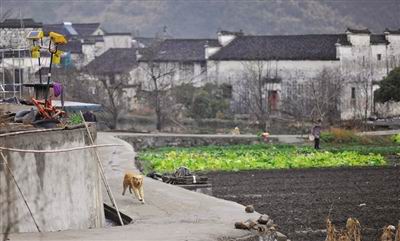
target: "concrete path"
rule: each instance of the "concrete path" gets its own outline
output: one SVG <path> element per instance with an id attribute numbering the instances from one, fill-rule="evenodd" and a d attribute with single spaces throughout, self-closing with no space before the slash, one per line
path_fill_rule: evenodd
<path id="1" fill-rule="evenodd" d="M 383 136 L 399 134 L 400 133 L 400 129 L 396 130 L 390 130 L 378 131 L 362 132 L 358 134 L 360 135 L 377 136 Z"/>
<path id="2" fill-rule="evenodd" d="M 196 240 L 200 241 L 226 239 L 244 239 L 250 236 L 250 232 L 234 229 L 234 221 L 244 221 L 250 218 L 259 218 L 259 213 L 246 214 L 243 206 L 236 203 L 219 199 L 160 182 L 146 177 L 144 191 L 146 204 L 142 204 L 128 192 L 122 197 L 122 181 L 124 170 L 130 170 L 137 171 L 134 165 L 134 151 L 129 144 L 115 137 L 113 133 L 98 133 L 97 142 L 102 144 L 109 143 L 118 143 L 124 146 L 104 149 L 100 151 L 105 168 L 106 175 L 120 210 L 133 218 L 135 223 L 126 226 L 87 230 L 74 230 L 46 233 L 32 233 L 10 234 L 10 240 L 138 240 L 144 241 L 157 240 L 171 240 L 175 241 Z M 103 191 L 104 201 L 110 203 L 109 199 L 105 191 Z"/>

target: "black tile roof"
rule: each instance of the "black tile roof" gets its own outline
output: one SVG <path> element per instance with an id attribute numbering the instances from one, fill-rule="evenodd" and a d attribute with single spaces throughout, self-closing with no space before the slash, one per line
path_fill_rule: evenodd
<path id="1" fill-rule="evenodd" d="M 132 39 L 136 41 L 136 43 L 134 43 L 135 47 L 147 47 L 151 46 L 151 44 L 157 39 L 150 37 L 135 37 Z"/>
<path id="2" fill-rule="evenodd" d="M 64 24 L 47 24 L 43 25 L 43 32 L 44 32 L 46 36 L 51 32 L 56 32 L 66 36 L 69 36 L 69 32 L 64 28 Z"/>
<path id="3" fill-rule="evenodd" d="M 93 34 L 100 26 L 100 23 L 73 23 L 72 25 L 75 30 L 76 30 L 79 35 L 81 35 L 85 36 Z"/>
<path id="4" fill-rule="evenodd" d="M 66 45 L 62 45 L 58 48 L 61 50 L 65 52 L 75 53 L 77 54 L 81 54 L 82 52 L 82 44 L 80 40 L 68 40 L 67 44 Z"/>
<path id="5" fill-rule="evenodd" d="M 0 23 L 0 28 L 21 28 L 21 23 L 24 28 L 40 28 L 44 25 L 40 22 L 36 22 L 31 18 L 27 18 L 23 19 L 7 19 Z"/>
<path id="6" fill-rule="evenodd" d="M 386 33 L 386 32 L 390 34 L 400 34 L 400 29 L 396 30 L 391 30 L 387 28 L 386 28 L 384 32 Z"/>
<path id="7" fill-rule="evenodd" d="M 136 49 L 132 48 L 113 48 L 108 50 L 104 53 L 96 58 L 92 61 L 85 67 L 85 71 L 95 74 L 123 73 L 129 72 L 131 70 L 137 65 L 136 56 Z"/>
<path id="8" fill-rule="evenodd" d="M 131 37 L 132 33 L 126 32 L 107 32 L 103 35 L 110 36 L 120 36 L 118 35 L 125 36 L 130 35 Z"/>
<path id="9" fill-rule="evenodd" d="M 356 34 L 371 34 L 370 30 L 368 29 L 359 29 L 347 28 L 346 32 L 348 32 Z"/>
<path id="10" fill-rule="evenodd" d="M 346 35 L 333 35 L 292 35 L 270 36 L 241 36 L 237 37 L 231 42 L 209 58 L 211 60 L 336 60 L 336 48 L 335 44 L 338 42 L 346 42 Z"/>
<path id="11" fill-rule="evenodd" d="M 100 25 L 100 23 L 72 23 L 72 28 L 77 32 L 79 36 L 88 36 L 94 33 L 94 31 L 98 29 Z M 43 25 L 43 30 L 47 36 L 49 32 L 57 32 L 66 36 L 71 36 L 71 35 L 65 27 L 64 23 L 59 23 L 61 24 L 47 24 Z"/>
<path id="12" fill-rule="evenodd" d="M 145 50 L 141 50 L 143 55 L 140 61 L 147 61 L 152 59 L 159 62 L 196 62 L 205 61 L 205 46 L 206 44 L 214 46 L 219 42 L 215 39 L 167 39 L 163 41 L 156 47 L 158 53 L 154 57 L 150 57 Z M 152 48 L 151 46 L 148 48 Z"/>
<path id="13" fill-rule="evenodd" d="M 91 44 L 93 44 L 97 42 L 104 42 L 104 40 L 103 35 L 89 35 L 87 36 L 81 36 L 81 40 L 82 39 L 84 43 Z"/>
<path id="14" fill-rule="evenodd" d="M 370 42 L 372 45 L 379 44 L 389 44 L 389 43 L 386 39 L 385 35 L 381 34 L 379 35 L 373 34 L 371 35 L 370 36 Z"/>
<path id="15" fill-rule="evenodd" d="M 219 33 L 223 35 L 231 35 L 242 36 L 245 34 L 241 31 L 237 32 L 229 31 L 222 30 L 217 33 Z"/>

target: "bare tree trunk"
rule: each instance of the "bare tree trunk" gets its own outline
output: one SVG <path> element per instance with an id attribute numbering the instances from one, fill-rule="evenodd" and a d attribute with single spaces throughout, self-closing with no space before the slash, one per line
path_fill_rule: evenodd
<path id="1" fill-rule="evenodd" d="M 160 95 L 157 82 L 157 78 L 153 75 L 152 77 L 154 85 L 155 102 L 156 123 L 156 129 L 159 131 L 161 131 L 162 127 L 162 117 L 161 104 Z"/>

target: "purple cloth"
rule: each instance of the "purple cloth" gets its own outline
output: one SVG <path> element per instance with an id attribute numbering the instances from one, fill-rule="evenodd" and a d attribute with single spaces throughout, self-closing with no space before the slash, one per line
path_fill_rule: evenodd
<path id="1" fill-rule="evenodd" d="M 63 90 L 62 84 L 60 83 L 55 82 L 53 85 L 53 88 L 54 96 L 57 97 L 61 95 Z"/>

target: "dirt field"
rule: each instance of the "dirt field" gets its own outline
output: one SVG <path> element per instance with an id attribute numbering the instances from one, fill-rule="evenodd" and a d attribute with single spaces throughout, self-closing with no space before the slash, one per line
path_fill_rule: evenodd
<path id="1" fill-rule="evenodd" d="M 208 173 L 208 177 L 212 178 L 214 196 L 240 203 L 244 205 L 253 204 L 258 212 L 270 215 L 279 226 L 281 231 L 287 235 L 293 241 L 323 241 L 325 237 L 325 226 L 324 221 L 330 211 L 331 218 L 336 226 L 343 227 L 348 217 L 358 218 L 362 227 L 363 241 L 377 241 L 380 234 L 380 229 L 387 224 L 397 225 L 400 218 L 400 167 L 395 167 L 386 168 L 361 168 L 327 169 L 289 170 L 257 171 L 225 172 Z"/>

